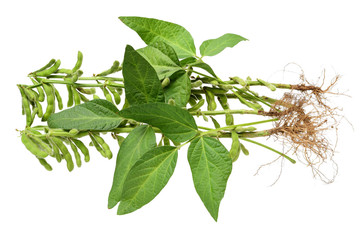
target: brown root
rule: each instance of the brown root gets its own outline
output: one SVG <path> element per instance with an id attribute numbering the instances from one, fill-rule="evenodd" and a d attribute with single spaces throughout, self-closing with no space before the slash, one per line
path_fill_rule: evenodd
<path id="1" fill-rule="evenodd" d="M 284 95 L 279 101 L 275 102 L 269 112 L 264 113 L 264 115 L 276 117 L 280 120 L 274 123 L 274 128 L 270 130 L 272 135 L 279 141 L 290 148 L 290 151 L 294 153 L 298 158 L 305 160 L 305 164 L 311 167 L 314 177 L 318 177 L 323 181 L 327 183 L 333 182 L 337 174 L 337 165 L 333 160 L 337 139 L 337 127 L 341 116 L 338 113 L 340 109 L 331 107 L 328 100 L 328 94 L 339 94 L 330 92 L 340 77 L 336 76 L 327 87 L 324 87 L 324 78 L 321 86 L 315 86 L 308 82 L 303 74 L 300 75 L 301 84 L 292 86 L 292 90 Z M 330 177 L 322 171 L 326 162 L 327 166 L 331 166 L 331 175 Z M 330 142 L 330 132 L 335 133 L 335 143 Z"/>

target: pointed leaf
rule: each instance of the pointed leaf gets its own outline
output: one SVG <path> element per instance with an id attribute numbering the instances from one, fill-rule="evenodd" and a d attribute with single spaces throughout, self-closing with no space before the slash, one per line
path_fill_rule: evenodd
<path id="1" fill-rule="evenodd" d="M 180 70 L 182 70 L 182 68 L 178 65 L 169 57 L 163 53 L 163 52 L 156 48 L 151 46 L 148 46 L 137 50 L 137 52 L 141 54 L 151 65 L 156 71 L 157 74 L 159 79 L 164 79 L 165 77 L 169 77 L 174 73 Z"/>
<path id="2" fill-rule="evenodd" d="M 186 72 L 181 74 L 174 74 L 177 76 L 171 78 L 171 82 L 164 90 L 165 98 L 165 102 L 169 102 L 169 99 L 174 99 L 175 101 L 175 105 L 181 107 L 185 107 L 187 103 L 189 100 L 191 92 L 191 82 L 189 77 Z"/>
<path id="3" fill-rule="evenodd" d="M 219 140 L 209 137 L 200 137 L 193 140 L 190 145 L 188 151 L 188 159 L 191 169 L 195 188 L 205 206 L 215 221 L 217 221 L 220 202 L 223 198 L 226 187 L 227 181 L 232 169 L 232 162 L 229 153 Z"/>
<path id="4" fill-rule="evenodd" d="M 197 134 L 197 126 L 193 117 L 189 112 L 179 107 L 163 103 L 150 103 L 134 106 L 121 110 L 119 114 L 125 118 L 132 119 L 140 122 L 144 122 L 155 127 L 159 128 L 164 135 L 170 139 L 176 142 L 182 142 L 187 140 L 193 137 Z"/>
<path id="5" fill-rule="evenodd" d="M 151 149 L 156 147 L 156 139 L 154 130 L 148 125 L 142 125 L 138 126 L 132 130 L 122 143 L 119 151 L 117 157 L 115 170 L 114 174 L 112 187 L 109 194 L 108 201 L 108 209 L 112 208 L 120 201 L 124 183 L 127 176 L 130 170 L 133 166 L 140 158 L 144 153 Z"/>
<path id="6" fill-rule="evenodd" d="M 192 64 L 190 64 L 190 66 L 195 67 L 201 68 L 202 69 L 206 71 L 216 78 L 217 78 L 217 76 L 214 72 L 212 68 L 207 64 L 203 62 L 196 62 Z"/>
<path id="7" fill-rule="evenodd" d="M 130 28 L 137 32 L 144 42 L 149 45 L 157 41 L 162 41 L 173 47 L 177 54 L 179 58 L 183 58 L 197 55 L 196 54 L 196 51 L 193 38 L 187 30 L 181 26 L 176 24 L 164 21 L 151 18 L 135 17 L 118 17 L 122 22 Z"/>
<path id="8" fill-rule="evenodd" d="M 118 214 L 120 215 L 132 212 L 140 208 L 148 203 L 156 197 L 165 186 L 174 172 L 177 160 L 177 148 L 170 146 L 163 146 L 154 148 L 145 153 L 130 171 L 125 181 L 122 197 L 118 209 Z"/>
<path id="9" fill-rule="evenodd" d="M 125 89 L 126 98 L 130 104 L 130 105 L 134 105 L 152 102 L 164 102 L 164 96 L 160 81 L 154 68 L 137 52 L 129 44 L 126 47 L 123 65 L 123 73 Z"/>
<path id="10" fill-rule="evenodd" d="M 179 66 L 180 66 L 180 63 L 177 55 L 175 51 L 171 46 L 166 43 L 162 41 L 158 41 L 153 43 L 152 42 L 151 46 L 156 48 L 158 49 L 167 56 L 175 63 Z"/>
<path id="11" fill-rule="evenodd" d="M 200 52 L 202 56 L 213 56 L 219 53 L 228 47 L 233 47 L 239 43 L 240 41 L 244 41 L 247 40 L 247 39 L 235 34 L 232 34 L 228 33 L 216 39 L 213 39 L 207 40 L 202 43 L 200 47 Z"/>
<path id="12" fill-rule="evenodd" d="M 51 128 L 60 128 L 66 130 L 74 129 L 83 130 L 111 130 L 116 128 L 120 124 L 123 119 L 119 115 L 119 110 L 113 104 L 106 100 L 100 99 L 95 99 L 87 102 L 51 115 L 48 120 L 48 126 Z"/>

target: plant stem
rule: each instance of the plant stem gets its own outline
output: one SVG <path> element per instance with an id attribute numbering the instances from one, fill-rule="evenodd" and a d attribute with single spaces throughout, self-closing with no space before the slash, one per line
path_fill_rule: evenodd
<path id="1" fill-rule="evenodd" d="M 70 81 L 63 80 L 59 80 L 43 79 L 41 83 L 30 86 L 27 87 L 30 88 L 35 88 L 41 86 L 42 86 L 43 83 L 62 84 L 66 84 L 71 85 L 77 88 L 78 87 L 99 87 L 108 86 L 124 88 L 124 86 L 123 84 L 111 83 L 106 83 L 102 84 L 102 83 L 95 84 L 91 84 L 83 83 L 85 84 L 74 83 Z"/>
<path id="2" fill-rule="evenodd" d="M 292 163 L 295 164 L 296 162 L 296 161 L 285 154 L 274 149 L 268 146 L 263 144 L 250 139 L 245 138 L 241 138 L 241 139 L 252 143 L 265 148 L 278 154 L 283 157 L 287 159 Z"/>
<path id="3" fill-rule="evenodd" d="M 234 114 L 253 114 L 258 115 L 259 113 L 259 111 L 255 110 L 238 109 L 236 110 L 226 110 L 208 111 L 202 111 L 200 112 L 204 115 L 222 115 L 227 113 Z M 193 115 L 197 115 L 200 113 L 197 111 L 195 112 L 188 112 Z"/>

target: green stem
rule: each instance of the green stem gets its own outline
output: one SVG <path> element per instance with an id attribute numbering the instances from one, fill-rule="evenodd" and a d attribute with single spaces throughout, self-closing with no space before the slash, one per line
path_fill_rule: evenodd
<path id="1" fill-rule="evenodd" d="M 263 144 L 250 139 L 245 138 L 241 138 L 241 139 L 252 143 L 265 148 L 278 154 L 283 157 L 287 159 L 292 163 L 295 164 L 296 162 L 296 161 L 285 154 L 274 149 L 268 146 Z"/>
<path id="2" fill-rule="evenodd" d="M 78 87 L 103 87 L 104 85 L 107 86 L 117 87 L 124 88 L 124 86 L 123 84 L 111 83 L 107 83 L 101 84 L 103 83 L 93 84 L 84 84 L 74 83 L 70 81 L 60 80 L 43 79 L 41 83 L 30 86 L 27 87 L 30 88 L 35 88 L 41 86 L 42 86 L 43 83 L 62 84 L 73 85 L 71 86 Z"/>
<path id="3" fill-rule="evenodd" d="M 259 111 L 255 110 L 238 109 L 236 110 L 226 110 L 208 111 L 202 111 L 200 112 L 204 115 L 222 115 L 227 113 L 234 114 L 253 114 L 258 115 L 259 113 Z M 197 115 L 200 113 L 197 111 L 195 112 L 188 112 L 193 115 Z"/>
<path id="4" fill-rule="evenodd" d="M 212 129 L 205 132 L 201 132 L 200 135 L 206 135 L 219 132 L 219 131 L 224 130 L 231 130 L 237 128 L 235 127 L 239 127 L 248 126 L 261 124 L 276 121 L 280 120 L 276 118 L 272 118 L 274 119 L 271 119 L 260 121 L 246 123 L 234 125 L 231 125 L 215 129 Z"/>

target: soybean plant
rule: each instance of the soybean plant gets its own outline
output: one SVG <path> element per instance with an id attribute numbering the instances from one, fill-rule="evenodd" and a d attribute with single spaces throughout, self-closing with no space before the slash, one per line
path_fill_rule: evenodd
<path id="1" fill-rule="evenodd" d="M 62 61 L 53 59 L 43 67 L 28 74 L 31 85 L 19 84 L 23 113 L 26 117 L 26 128 L 20 132 L 22 142 L 47 170 L 53 169 L 46 159 L 51 156 L 61 163 L 64 158 L 68 170 L 73 171 L 75 164 L 79 167 L 90 160 L 90 153 L 82 138 L 89 137 L 90 143 L 104 158 L 113 159 L 113 154 L 108 144 L 100 135 L 108 133 L 117 141 L 119 146 L 113 180 L 108 199 L 108 207 L 113 208 L 118 205 L 117 213 L 121 215 L 135 211 L 153 200 L 166 185 L 175 169 L 179 150 L 189 143 L 187 155 L 196 191 L 214 220 L 218 219 L 218 212 L 234 162 L 244 155 L 249 155 L 246 144 L 254 144 L 275 153 L 292 164 L 297 163 L 293 156 L 306 162 L 317 176 L 328 182 L 332 181 L 321 174 L 318 167 L 333 157 L 334 147 L 324 136 L 324 131 L 338 126 L 337 109 L 327 105 L 326 97 L 338 79 L 338 75 L 326 88 L 313 85 L 301 74 L 299 84 L 268 82 L 258 78 L 232 76 L 225 80 L 217 75 L 212 67 L 204 62 L 204 58 L 216 55 L 224 50 L 248 40 L 240 35 L 227 33 L 217 38 L 204 41 L 200 46 L 198 56 L 192 35 L 184 28 L 176 24 L 155 19 L 138 17 L 119 17 L 122 22 L 137 33 L 145 41 L 146 47 L 136 49 L 127 44 L 122 62 L 116 60 L 110 68 L 100 73 L 85 77 L 81 69 L 83 54 L 79 51 L 73 68 L 60 68 Z M 271 136 L 290 147 L 283 152 L 255 140 L 255 138 Z M 249 114 L 259 116 L 258 121 L 240 122 L 233 115 Z M 56 88 L 65 84 L 67 92 L 67 109 L 63 110 L 62 93 Z M 275 91 L 283 89 L 278 98 L 271 98 L 254 90 Z M 273 128 L 257 130 L 258 124 L 273 123 Z M 213 127 L 200 125 L 198 119 L 211 120 Z M 224 138 L 231 138 L 231 146 L 225 147 L 220 141 Z M 44 125 L 32 125 L 37 120 L 44 121 Z M 103 97 L 97 96 L 97 91 L 102 92 Z M 42 102 L 46 107 L 44 112 Z"/>

